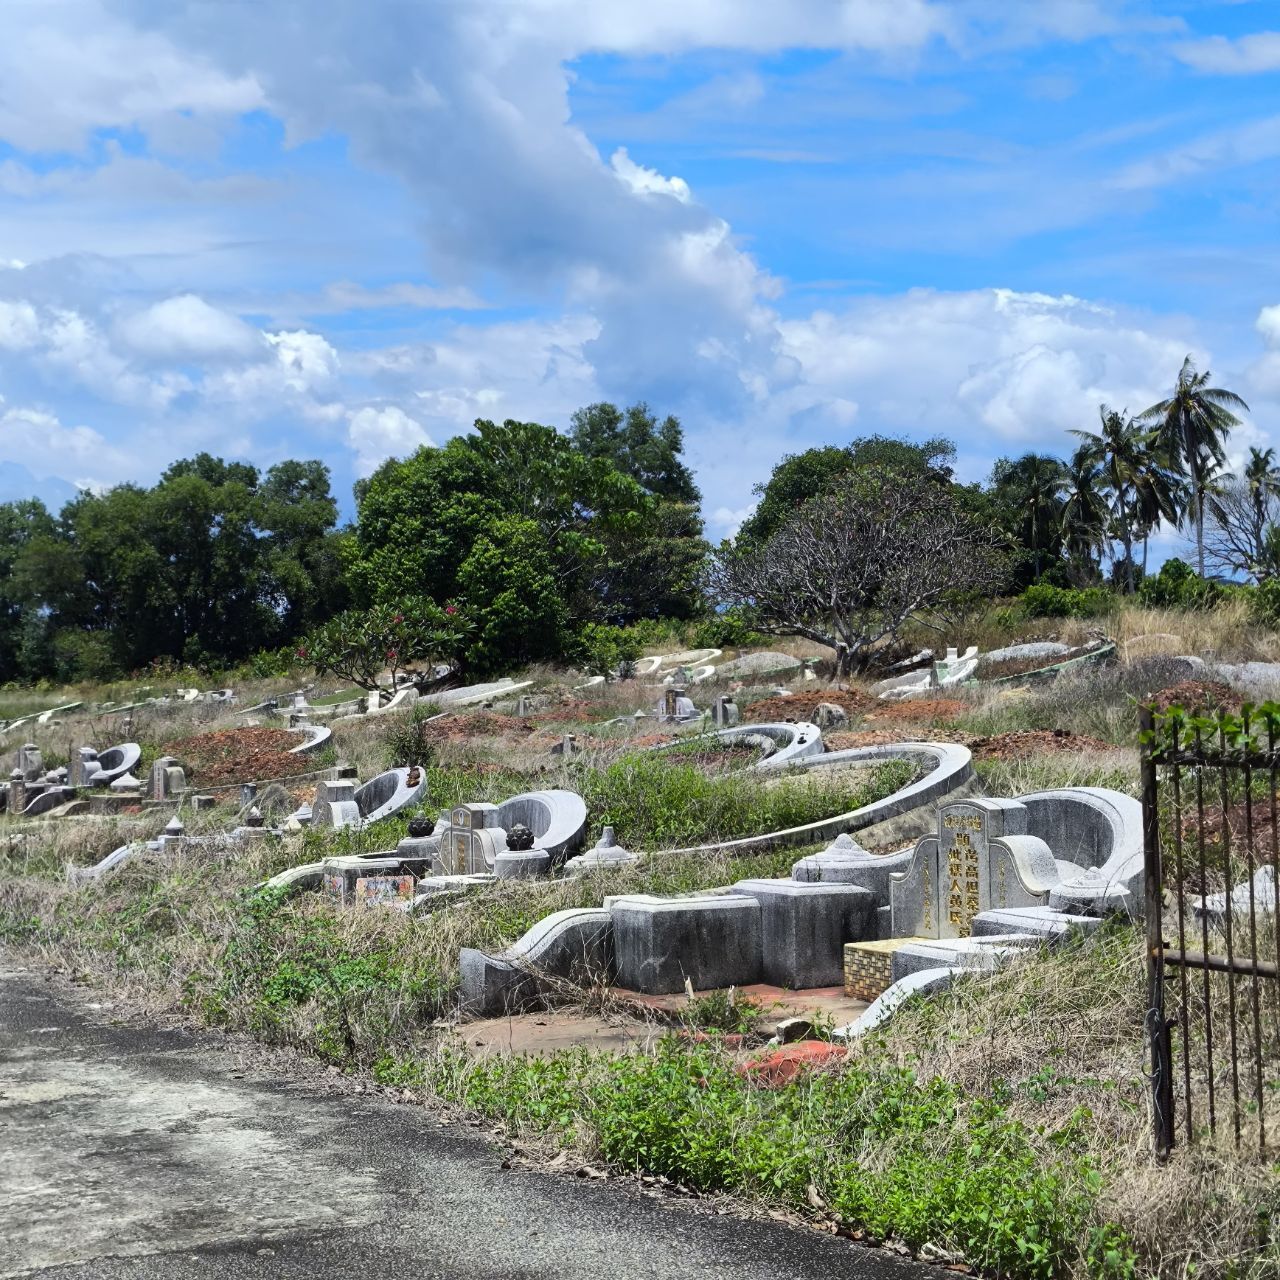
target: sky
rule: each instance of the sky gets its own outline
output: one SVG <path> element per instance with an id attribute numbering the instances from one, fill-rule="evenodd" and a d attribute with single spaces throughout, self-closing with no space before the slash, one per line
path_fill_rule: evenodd
<path id="1" fill-rule="evenodd" d="M 962 479 L 984 479 L 995 457 L 1072 448 L 1071 429 L 1095 427 L 1100 402 L 1137 412 L 1167 394 L 1187 353 L 1252 407 L 1230 451 L 1271 443 L 1280 408 L 1280 6 L 1262 0 L 454 0 L 0 0 L 0 500 L 37 495 L 56 506 L 80 489 L 153 482 L 170 462 L 203 450 L 266 467 L 286 457 L 323 458 L 348 516 L 352 483 L 385 460 L 466 431 L 476 418 L 536 420 L 565 428 L 574 409 L 602 398 L 680 416 L 712 539 L 731 535 L 782 455 L 871 433 L 955 440 Z"/>

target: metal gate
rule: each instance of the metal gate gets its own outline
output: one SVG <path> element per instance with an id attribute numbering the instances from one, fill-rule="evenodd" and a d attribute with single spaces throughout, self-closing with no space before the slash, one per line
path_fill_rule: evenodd
<path id="1" fill-rule="evenodd" d="M 1147 1025 L 1157 1152 L 1167 1153 L 1175 1142 L 1214 1141 L 1229 1123 L 1234 1145 L 1253 1144 L 1264 1150 L 1280 1129 L 1280 934 L 1276 927 L 1276 887 L 1280 880 L 1280 815 L 1276 788 L 1280 774 L 1280 708 L 1269 705 L 1239 715 L 1191 716 L 1177 709 L 1159 716 L 1145 706 L 1140 712 L 1148 997 Z"/>

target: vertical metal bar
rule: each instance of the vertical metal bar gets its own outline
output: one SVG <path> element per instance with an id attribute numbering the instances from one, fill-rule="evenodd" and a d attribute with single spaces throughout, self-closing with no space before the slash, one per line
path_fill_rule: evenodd
<path id="1" fill-rule="evenodd" d="M 1236 982 L 1234 967 L 1234 913 L 1231 835 L 1229 817 L 1228 771 L 1223 762 L 1226 756 L 1225 730 L 1219 722 L 1217 748 L 1219 756 L 1218 773 L 1222 825 L 1221 829 L 1222 855 L 1225 878 L 1225 899 L 1224 926 L 1227 961 L 1228 1009 L 1234 1132 L 1236 1147 L 1240 1145 L 1241 1127 Z"/>
<path id="2" fill-rule="evenodd" d="M 1172 754 L 1171 780 L 1173 803 L 1173 840 L 1174 844 L 1178 937 L 1178 948 L 1181 953 L 1186 953 L 1185 872 L 1184 866 L 1180 752 L 1181 746 L 1178 731 L 1175 727 L 1171 744 Z M 1184 1112 L 1183 1127 L 1188 1142 L 1194 1143 L 1195 1135 L 1191 1083 L 1191 1043 L 1189 1019 L 1189 982 L 1186 965 L 1177 965 L 1180 988 L 1179 1020 L 1184 1091 Z"/>
<path id="3" fill-rule="evenodd" d="M 1140 762 L 1143 812 L 1144 872 L 1148 993 L 1146 1021 L 1150 1049 L 1155 1151 L 1161 1158 L 1167 1156 L 1173 1144 L 1173 1100 L 1171 1052 L 1168 1021 L 1165 1016 L 1164 989 L 1163 891 L 1159 826 L 1157 777 L 1153 742 L 1154 718 L 1150 707 L 1141 707 L 1140 726 L 1143 733 Z"/>
<path id="4" fill-rule="evenodd" d="M 1255 969 L 1250 979 L 1251 1010 L 1252 1014 L 1255 1099 L 1258 1115 L 1260 1149 L 1265 1151 L 1266 1141 L 1263 1088 L 1262 1043 L 1260 996 L 1260 980 L 1256 970 L 1258 955 L 1257 925 L 1254 877 L 1256 870 L 1252 791 L 1252 768 L 1249 757 L 1250 749 L 1250 719 L 1247 708 L 1243 714 L 1245 753 L 1242 765 L 1245 796 L 1245 822 L 1246 874 L 1248 878 L 1249 927 L 1250 956 Z"/>
<path id="5" fill-rule="evenodd" d="M 1271 921 L 1276 955 L 1276 963 L 1280 967 L 1280 817 L 1277 804 L 1277 766 L 1274 716 L 1268 716 L 1268 765 L 1270 833 L 1270 862 L 1272 873 Z M 1272 981 L 1270 988 L 1272 1008 L 1280 1022 L 1280 983 Z M 1273 1035 L 1280 1034 L 1280 1024 L 1273 1027 Z"/>
<path id="6" fill-rule="evenodd" d="M 1209 970 L 1202 970 L 1202 998 L 1205 1021 L 1205 1048 L 1208 1088 L 1208 1108 L 1210 1133 L 1216 1133 L 1216 1091 L 1213 1034 L 1213 1013 Z M 1197 819 L 1196 824 L 1201 897 L 1208 893 L 1207 857 L 1205 838 L 1204 764 L 1199 763 L 1196 772 Z M 1209 938 L 1208 911 L 1201 910 L 1202 954 L 1210 954 Z M 1198 726 L 1195 730 L 1195 757 L 1202 762 L 1205 757 L 1201 730 Z"/>

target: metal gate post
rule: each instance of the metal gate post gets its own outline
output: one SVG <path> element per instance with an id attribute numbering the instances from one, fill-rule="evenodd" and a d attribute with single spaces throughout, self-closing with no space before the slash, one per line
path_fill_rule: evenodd
<path id="1" fill-rule="evenodd" d="M 1154 729 L 1154 719 L 1151 707 L 1140 707 L 1141 751 L 1141 778 L 1144 847 L 1146 939 L 1148 994 L 1146 1024 L 1150 1050 L 1155 1150 L 1162 1159 L 1169 1154 L 1174 1140 L 1173 1089 L 1173 1070 L 1170 1026 L 1165 1011 L 1163 912 L 1163 880 L 1159 820 L 1158 782 L 1151 735 Z"/>

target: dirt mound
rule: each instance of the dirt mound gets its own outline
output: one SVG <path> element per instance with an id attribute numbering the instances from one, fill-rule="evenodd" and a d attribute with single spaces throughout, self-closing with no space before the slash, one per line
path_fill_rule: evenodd
<path id="1" fill-rule="evenodd" d="M 428 730 L 433 737 L 450 741 L 464 741 L 480 737 L 499 736 L 509 734 L 526 736 L 536 731 L 536 725 L 530 719 L 487 711 L 466 714 L 452 714 L 431 721 Z"/>
<path id="2" fill-rule="evenodd" d="M 1242 697 L 1231 686 L 1223 682 L 1189 679 L 1162 689 L 1153 696 L 1152 703 L 1158 711 L 1166 711 L 1177 705 L 1189 711 L 1206 711 L 1219 710 L 1238 711 L 1242 704 Z"/>
<path id="3" fill-rule="evenodd" d="M 861 716 L 878 701 L 866 693 L 855 690 L 806 690 L 786 696 L 775 696 L 752 703 L 742 711 L 742 720 L 747 723 L 769 723 L 791 721 L 812 721 L 818 704 L 829 703 L 841 706 L 851 718 Z"/>
<path id="4" fill-rule="evenodd" d="M 925 699 L 906 699 L 896 702 L 884 703 L 867 718 L 874 723 L 892 722 L 952 721 L 970 709 L 969 704 L 957 699 L 929 698 Z"/>
<path id="5" fill-rule="evenodd" d="M 301 740 L 298 734 L 282 729 L 259 727 L 247 727 L 199 734 L 167 743 L 162 751 L 177 758 L 187 770 L 189 778 L 205 786 L 288 777 L 314 768 L 314 762 L 304 755 L 290 752 Z"/>
<path id="6" fill-rule="evenodd" d="M 1066 729 L 1018 731 L 971 739 L 968 744 L 977 760 L 1006 760 L 1057 752 L 1112 751 L 1117 750 L 1116 745 L 1083 735 L 1077 735 Z"/>
<path id="7" fill-rule="evenodd" d="M 906 741 L 930 741 L 968 746 L 977 760 L 1013 759 L 1030 755 L 1072 751 L 1112 751 L 1117 749 L 1113 744 L 1065 730 L 1018 731 L 985 737 L 962 733 L 945 727 L 924 729 L 913 733 L 905 729 L 879 728 L 825 735 L 824 740 L 832 751 L 859 747 L 885 745 Z"/>

